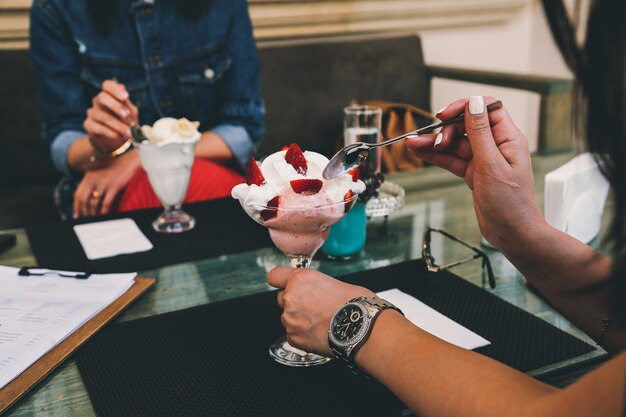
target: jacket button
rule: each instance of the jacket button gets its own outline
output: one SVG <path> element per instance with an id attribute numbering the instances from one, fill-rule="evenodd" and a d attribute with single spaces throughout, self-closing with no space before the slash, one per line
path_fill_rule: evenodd
<path id="1" fill-rule="evenodd" d="M 210 68 L 206 68 L 204 71 L 204 74 L 205 78 L 211 80 L 215 75 L 215 74 L 214 70 Z"/>

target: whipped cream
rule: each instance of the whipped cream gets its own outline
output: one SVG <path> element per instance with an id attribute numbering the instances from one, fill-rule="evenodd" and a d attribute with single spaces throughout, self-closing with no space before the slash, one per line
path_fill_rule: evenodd
<path id="1" fill-rule="evenodd" d="M 141 128 L 149 143 L 161 146 L 172 143 L 194 142 L 200 139 L 201 134 L 198 130 L 200 122 L 192 122 L 185 118 L 177 119 L 169 117 L 158 119 L 152 126 L 144 125 Z"/>
<path id="2" fill-rule="evenodd" d="M 262 185 L 249 185 L 245 183 L 235 186 L 232 190 L 231 194 L 233 198 L 240 200 L 250 215 L 258 221 L 260 220 L 260 212 L 266 208 L 269 201 L 281 195 L 279 207 L 284 209 L 303 208 L 325 204 L 339 203 L 344 201 L 344 197 L 348 191 L 358 194 L 365 190 L 365 185 L 361 180 L 354 182 L 350 173 L 330 180 L 323 179 L 322 172 L 329 161 L 324 155 L 310 151 L 303 152 L 307 165 L 306 175 L 301 174 L 290 164 L 285 159 L 286 151 L 280 151 L 267 156 L 259 166 L 265 180 Z M 314 179 L 322 181 L 323 185 L 320 191 L 314 195 L 295 194 L 291 188 L 290 182 L 298 179 Z"/>

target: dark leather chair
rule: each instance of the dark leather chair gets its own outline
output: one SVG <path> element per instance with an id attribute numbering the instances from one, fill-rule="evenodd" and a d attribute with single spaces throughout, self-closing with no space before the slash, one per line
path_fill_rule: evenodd
<path id="1" fill-rule="evenodd" d="M 373 99 L 413 104 L 424 109 L 430 109 L 430 84 L 423 58 L 420 39 L 415 36 L 403 38 L 370 40 L 345 40 L 311 44 L 262 48 L 260 52 L 262 71 L 262 84 L 266 106 L 266 135 L 258 151 L 262 157 L 296 141 L 304 149 L 317 151 L 328 156 L 334 154 L 335 144 L 342 134 L 343 110 L 353 99 L 360 102 Z"/>
<path id="2" fill-rule="evenodd" d="M 46 147 L 41 136 L 41 123 L 30 59 L 27 51 L 0 51 L 0 229 L 21 227 L 28 223 L 58 219 L 53 199 L 53 189 L 61 176 L 53 167 Z"/>

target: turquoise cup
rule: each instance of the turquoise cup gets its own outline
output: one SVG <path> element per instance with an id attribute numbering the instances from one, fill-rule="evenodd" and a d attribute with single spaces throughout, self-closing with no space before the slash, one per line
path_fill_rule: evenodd
<path id="1" fill-rule="evenodd" d="M 366 237 L 366 220 L 365 203 L 357 202 L 350 212 L 340 221 L 331 227 L 329 235 L 321 249 L 330 259 L 348 259 L 359 253 L 365 245 Z"/>

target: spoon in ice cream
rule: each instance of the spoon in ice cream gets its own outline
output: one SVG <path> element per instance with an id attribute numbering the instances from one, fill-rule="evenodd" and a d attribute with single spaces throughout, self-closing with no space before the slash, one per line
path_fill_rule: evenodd
<path id="1" fill-rule="evenodd" d="M 133 139 L 136 142 L 142 142 L 148 140 L 138 124 L 137 122 L 131 121 L 130 124 L 130 128 Z"/>
<path id="2" fill-rule="evenodd" d="M 356 142 L 346 146 L 334 155 L 326 166 L 322 173 L 324 179 L 332 179 L 341 176 L 362 163 L 368 156 L 371 149 L 387 146 L 411 136 L 416 135 L 430 131 L 440 127 L 463 121 L 464 117 L 464 113 L 462 113 L 455 118 L 445 121 L 428 125 L 380 143 L 372 143 Z M 502 101 L 497 101 L 486 106 L 489 113 L 502 107 Z"/>
<path id="3" fill-rule="evenodd" d="M 133 140 L 138 143 L 149 140 L 143 132 L 138 122 L 133 118 L 129 116 L 127 119 L 130 129 Z M 126 106 L 129 108 L 132 106 L 129 98 L 125 102 Z"/>

